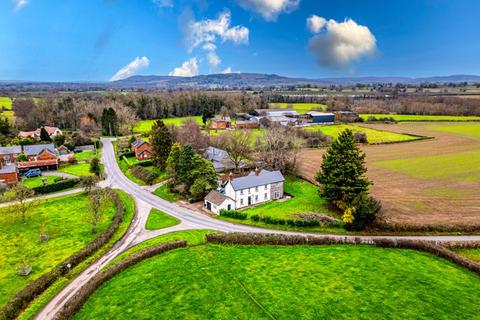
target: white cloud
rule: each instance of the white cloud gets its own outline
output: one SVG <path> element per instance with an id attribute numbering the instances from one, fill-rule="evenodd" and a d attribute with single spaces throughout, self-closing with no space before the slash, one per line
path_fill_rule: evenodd
<path id="1" fill-rule="evenodd" d="M 217 19 L 209 19 L 198 21 L 189 21 L 187 27 L 187 39 L 190 51 L 203 44 L 214 44 L 218 38 L 223 42 L 230 41 L 236 44 L 247 44 L 249 39 L 249 29 L 243 26 L 237 26 L 231 27 L 231 13 L 227 11 L 220 14 Z"/>
<path id="2" fill-rule="evenodd" d="M 288 13 L 298 8 L 301 0 L 237 0 L 240 6 L 248 10 L 254 11 L 260 14 L 265 20 L 270 21 L 275 21 L 279 15 L 283 12 Z"/>
<path id="3" fill-rule="evenodd" d="M 308 18 L 307 19 L 307 26 L 312 33 L 319 33 L 323 27 L 327 24 L 327 20 L 325 18 L 317 16 L 318 15 L 312 15 Z"/>
<path id="4" fill-rule="evenodd" d="M 357 24 L 353 19 L 347 19 L 341 23 L 331 19 L 321 24 L 321 16 L 316 19 L 316 24 L 310 30 L 317 34 L 310 39 L 309 50 L 316 55 L 318 64 L 325 67 L 333 69 L 344 69 L 348 68 L 350 64 L 364 57 L 373 55 L 376 51 L 376 39 L 367 26 Z M 321 25 L 323 26 L 317 29 Z"/>
<path id="5" fill-rule="evenodd" d="M 231 67 L 229 67 L 225 68 L 222 72 L 224 74 L 228 74 L 233 73 L 233 71 Z"/>
<path id="6" fill-rule="evenodd" d="M 12 0 L 13 4 L 14 4 L 15 10 L 20 10 L 27 6 L 29 4 L 29 0 Z"/>
<path id="7" fill-rule="evenodd" d="M 221 60 L 219 56 L 213 51 L 212 51 L 207 54 L 208 63 L 209 62 L 212 66 L 216 66 L 220 64 L 221 62 Z"/>
<path id="8" fill-rule="evenodd" d="M 206 51 L 215 51 L 217 47 L 216 46 L 216 45 L 212 43 L 208 43 L 204 45 L 203 46 L 202 48 Z"/>
<path id="9" fill-rule="evenodd" d="M 153 3 L 157 5 L 157 6 L 162 8 L 165 7 L 173 7 L 173 0 L 152 0 Z"/>
<path id="10" fill-rule="evenodd" d="M 195 57 L 189 60 L 184 62 L 181 66 L 176 68 L 168 74 L 170 75 L 168 76 L 189 77 L 195 76 L 199 74 L 197 57 L 196 59 Z"/>
<path id="11" fill-rule="evenodd" d="M 110 80 L 111 81 L 115 81 L 124 79 L 129 77 L 135 74 L 140 69 L 148 67 L 150 63 L 149 59 L 145 56 L 141 57 L 137 57 L 132 61 L 128 64 L 120 69 Z"/>

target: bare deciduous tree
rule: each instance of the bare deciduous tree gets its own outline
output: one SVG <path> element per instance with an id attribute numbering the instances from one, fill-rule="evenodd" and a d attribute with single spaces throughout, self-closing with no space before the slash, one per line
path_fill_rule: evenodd
<path id="1" fill-rule="evenodd" d="M 235 130 L 233 131 L 226 132 L 212 139 L 212 144 L 217 147 L 226 151 L 230 159 L 234 164 L 237 171 L 240 165 L 243 160 L 247 159 L 251 151 L 252 136 L 251 131 L 245 130 Z"/>
<path id="2" fill-rule="evenodd" d="M 209 144 L 209 137 L 205 133 L 201 131 L 200 126 L 193 120 L 189 119 L 184 122 L 180 128 L 176 132 L 175 140 L 184 146 L 189 145 L 198 153 L 203 153 L 207 148 Z"/>
<path id="3" fill-rule="evenodd" d="M 18 184 L 12 189 L 13 195 L 13 200 L 15 201 L 14 205 L 10 206 L 11 210 L 14 214 L 20 214 L 23 223 L 26 223 L 27 219 L 27 215 L 29 211 L 35 204 L 33 201 L 29 201 L 29 198 L 33 197 L 35 193 L 33 190 L 26 187 L 22 184 Z"/>

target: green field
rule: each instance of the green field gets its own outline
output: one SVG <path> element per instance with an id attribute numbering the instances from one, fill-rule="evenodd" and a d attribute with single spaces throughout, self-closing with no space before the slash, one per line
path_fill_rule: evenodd
<path id="1" fill-rule="evenodd" d="M 428 126 L 428 129 L 445 132 L 451 133 L 469 138 L 480 139 L 480 123 L 469 123 L 453 124 L 451 123 L 447 125 L 434 125 Z"/>
<path id="2" fill-rule="evenodd" d="M 480 116 L 459 116 L 437 115 L 414 115 L 392 114 L 361 114 L 360 117 L 366 121 L 371 115 L 377 118 L 387 117 L 392 118 L 398 122 L 419 121 L 480 121 Z"/>
<path id="3" fill-rule="evenodd" d="M 11 110 L 12 108 L 12 100 L 8 97 L 0 97 L 0 109 L 2 109 L 2 108 L 7 110 Z"/>
<path id="4" fill-rule="evenodd" d="M 316 186 L 308 182 L 297 178 L 287 177 L 283 187 L 285 192 L 293 197 L 284 201 L 271 201 L 261 205 L 247 209 L 243 211 L 249 215 L 273 216 L 279 218 L 293 218 L 294 214 L 309 213 L 318 213 L 328 215 L 334 214 L 327 208 L 327 201 L 319 196 L 318 189 Z"/>
<path id="5" fill-rule="evenodd" d="M 76 157 L 77 161 L 87 161 L 93 159 L 96 155 L 95 151 L 89 150 L 85 151 L 83 151 L 75 154 L 75 159 Z"/>
<path id="6" fill-rule="evenodd" d="M 301 114 L 311 111 L 325 111 L 327 110 L 327 106 L 323 104 L 313 103 L 271 103 L 269 104 L 270 108 L 287 108 L 292 109 L 296 111 Z"/>
<path id="7" fill-rule="evenodd" d="M 304 131 L 305 130 L 320 131 L 327 135 L 331 136 L 332 138 L 336 139 L 340 133 L 346 129 L 351 129 L 355 132 L 361 132 L 366 134 L 369 144 L 400 142 L 411 141 L 420 139 L 418 137 L 409 135 L 379 130 L 372 129 L 358 126 L 350 125 L 320 125 L 318 126 L 313 126 L 305 127 Z"/>
<path id="8" fill-rule="evenodd" d="M 480 182 L 480 151 L 469 152 L 451 153 L 442 155 L 426 156 L 375 162 L 373 164 L 380 167 L 416 178 L 425 180 L 434 179 L 441 179 L 446 181 L 457 182 L 461 181 L 466 182 Z"/>
<path id="9" fill-rule="evenodd" d="M 98 225 L 98 234 L 92 234 L 89 219 L 90 215 L 88 211 L 88 199 L 84 194 L 76 195 L 48 200 L 39 202 L 31 211 L 25 224 L 21 222 L 21 217 L 17 214 L 10 213 L 7 207 L 0 209 L 0 241 L 2 245 L 2 253 L 0 257 L 0 305 L 4 304 L 15 292 L 53 268 L 68 257 L 82 248 L 107 228 L 114 214 L 113 204 L 109 204 Z M 32 265 L 32 272 L 28 277 L 17 276 L 17 269 L 23 261 Z M 50 239 L 45 242 L 39 242 L 41 232 L 49 235 Z"/>
<path id="10" fill-rule="evenodd" d="M 152 209 L 149 214 L 146 224 L 146 229 L 149 230 L 154 230 L 166 228 L 179 224 L 180 222 L 179 220 L 161 211 L 156 209 Z"/>
<path id="11" fill-rule="evenodd" d="M 170 192 L 167 184 L 165 184 L 161 186 L 154 191 L 154 194 L 159 197 L 170 202 L 175 202 L 181 200 L 182 198 L 179 194 Z"/>
<path id="12" fill-rule="evenodd" d="M 287 247 L 201 245 L 175 250 L 146 260 L 124 271 L 104 284 L 90 297 L 74 319 L 150 319 L 159 317 L 165 319 L 380 319 L 475 319 L 480 313 L 480 277 L 445 260 L 412 250 L 388 249 L 366 246 L 335 245 L 318 247 L 293 246 Z"/>
<path id="13" fill-rule="evenodd" d="M 166 125 L 173 125 L 177 126 L 181 125 L 184 121 L 188 119 L 192 119 L 200 125 L 203 125 L 202 118 L 201 116 L 196 116 L 192 117 L 185 117 L 169 118 L 161 119 L 165 124 Z M 148 133 L 152 128 L 154 124 L 157 120 L 141 120 L 135 125 L 134 130 L 135 133 Z"/>
<path id="14" fill-rule="evenodd" d="M 465 257 L 475 261 L 480 262 L 480 248 L 463 248 L 461 249 L 455 249 L 453 250 Z"/>
<path id="15" fill-rule="evenodd" d="M 43 186 L 43 181 L 41 180 L 46 180 L 46 185 L 56 182 L 56 180 L 61 179 L 60 177 L 48 176 L 39 176 L 41 177 L 27 178 L 22 179 L 22 183 L 25 187 L 30 188 L 38 187 Z"/>
<path id="16" fill-rule="evenodd" d="M 90 164 L 88 163 L 80 163 L 78 164 L 68 165 L 59 169 L 58 171 L 80 177 L 85 176 L 89 176 L 93 175 L 90 171 Z"/>

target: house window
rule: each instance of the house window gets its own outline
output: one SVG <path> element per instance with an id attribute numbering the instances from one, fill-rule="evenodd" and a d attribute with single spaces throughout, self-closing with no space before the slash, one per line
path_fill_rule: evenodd
<path id="1" fill-rule="evenodd" d="M 255 195 L 255 201 L 258 202 L 258 195 Z"/>
<path id="2" fill-rule="evenodd" d="M 266 191 L 268 189 L 268 185 L 265 185 L 264 188 Z"/>
<path id="3" fill-rule="evenodd" d="M 243 199 L 244 198 L 240 199 L 240 205 L 243 205 Z"/>
<path id="4" fill-rule="evenodd" d="M 215 211 L 217 208 L 217 207 L 214 203 L 212 206 Z"/>
<path id="5" fill-rule="evenodd" d="M 242 189 L 240 192 L 240 195 L 243 195 L 244 194 Z"/>
<path id="6" fill-rule="evenodd" d="M 231 204 L 228 204 L 227 206 L 227 210 L 229 210 L 230 212 L 231 208 Z"/>
<path id="7" fill-rule="evenodd" d="M 275 192 L 275 198 L 278 199 L 280 198 L 280 193 L 279 192 Z"/>
<path id="8" fill-rule="evenodd" d="M 255 187 L 255 192 L 258 192 L 258 187 Z"/>
<path id="9" fill-rule="evenodd" d="M 269 194 L 265 193 L 264 198 L 266 201 L 268 199 L 268 195 Z"/>

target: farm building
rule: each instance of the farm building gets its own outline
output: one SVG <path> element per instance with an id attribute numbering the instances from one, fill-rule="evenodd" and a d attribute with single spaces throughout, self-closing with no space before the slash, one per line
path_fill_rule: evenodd
<path id="1" fill-rule="evenodd" d="M 283 184 L 285 180 L 280 171 L 275 171 L 261 170 L 257 169 L 251 172 L 246 176 L 234 179 L 231 173 L 229 179 L 220 189 L 211 191 L 204 199 L 204 207 L 210 211 L 219 214 L 220 210 L 235 210 L 258 204 L 272 200 L 280 199 L 284 197 Z"/>
<path id="2" fill-rule="evenodd" d="M 255 112 L 260 116 L 276 117 L 281 116 L 289 116 L 294 117 L 298 116 L 298 114 L 295 110 L 289 109 L 283 109 L 279 108 L 281 109 L 255 109 Z"/>
<path id="3" fill-rule="evenodd" d="M 235 126 L 237 130 L 238 129 L 254 129 L 259 128 L 260 125 L 258 121 L 248 120 L 246 121 L 237 121 Z"/>
<path id="4" fill-rule="evenodd" d="M 210 120 L 210 128 L 213 129 L 226 129 L 231 127 L 231 118 L 229 117 L 222 117 L 220 118 L 214 118 Z"/>
<path id="5" fill-rule="evenodd" d="M 151 158 L 153 152 L 152 147 L 149 142 L 147 142 L 142 140 L 138 140 L 132 143 L 132 151 L 135 152 L 135 156 L 137 160 L 147 160 Z"/>
<path id="6" fill-rule="evenodd" d="M 311 122 L 313 123 L 332 124 L 335 122 L 335 114 L 331 113 L 314 111 L 311 111 L 307 113 L 311 118 Z"/>
<path id="7" fill-rule="evenodd" d="M 0 182 L 8 184 L 14 184 L 18 182 L 18 170 L 15 164 L 9 164 L 7 165 L 1 165 L 0 168 Z"/>
<path id="8" fill-rule="evenodd" d="M 22 151 L 22 147 L 20 146 L 12 146 L 10 147 L 0 147 L 0 165 L 8 165 L 15 162 L 17 157 Z"/>
<path id="9" fill-rule="evenodd" d="M 228 153 L 224 150 L 210 146 L 211 147 L 208 147 L 204 154 L 204 156 L 207 160 L 211 161 L 214 167 L 217 172 L 222 172 L 227 170 L 231 170 L 235 168 L 233 161 L 229 158 Z M 242 162 L 241 167 L 243 164 Z"/>

